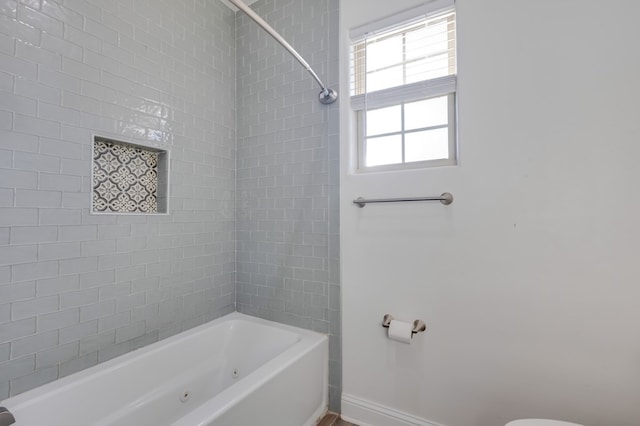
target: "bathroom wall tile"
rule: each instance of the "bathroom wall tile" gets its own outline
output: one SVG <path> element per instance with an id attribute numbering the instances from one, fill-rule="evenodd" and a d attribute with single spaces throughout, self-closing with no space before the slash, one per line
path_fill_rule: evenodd
<path id="1" fill-rule="evenodd" d="M 54 226 L 13 226 L 11 234 L 11 244 L 24 244 L 44 242 L 50 242 L 57 241 L 58 237 L 58 228 Z"/>
<path id="2" fill-rule="evenodd" d="M 233 310 L 235 182 L 235 14 L 217 3 L 165 2 L 149 10 L 134 3 L 34 0 L 30 2 L 3 2 L 0 7 L 0 151 L 11 153 L 0 160 L 0 229 L 11 228 L 8 242 L 2 233 L 0 247 L 9 247 L 3 254 L 22 262 L 0 266 L 0 336 L 17 339 L 58 331 L 65 344 L 80 341 L 77 355 L 67 352 L 73 359 L 62 361 L 57 375 L 61 377 L 206 320 Z M 93 135 L 159 146 L 178 160 L 171 181 L 170 217 L 143 218 L 91 215 L 91 148 Z M 27 370 L 10 363 L 11 378 L 0 378 L 0 398 L 12 378 L 18 392 L 42 383 L 54 376 L 53 371 L 43 367 L 41 354 L 37 372 L 34 358 Z M 123 295 L 118 279 L 135 281 L 135 294 Z M 19 321 L 10 321 L 11 302 L 17 307 L 16 316 L 36 315 Z M 175 307 L 164 311 L 160 322 L 159 302 Z M 50 312 L 57 296 L 63 310 Z M 184 311 L 183 298 L 193 302 L 191 311 Z M 151 244 L 166 236 L 164 248 Z M 169 277 L 164 288 L 160 289 L 160 277 Z M 32 250 L 37 244 L 40 256 L 34 259 Z M 110 328 L 99 334 L 98 324 Z M 20 15 L 22 22 L 8 18 Z M 101 294 L 112 299 L 99 301 Z M 89 345 L 93 336 L 99 344 Z M 208 66 L 201 61 L 206 54 Z"/>
<path id="3" fill-rule="evenodd" d="M 24 134 L 5 130 L 0 130 L 0 147 L 9 150 L 32 152 L 38 152 L 38 137 L 35 135 Z M 36 101 L 30 100 L 26 98 L 19 98 L 20 102 L 12 102 L 10 98 L 12 95 L 3 92 L 0 98 L 0 108 L 4 108 L 3 101 L 7 101 L 8 105 L 6 109 L 14 111 L 21 109 L 21 106 L 28 105 L 30 109 L 33 105 L 33 113 L 35 114 Z"/>
<path id="4" fill-rule="evenodd" d="M 38 107 L 38 117 L 47 120 L 74 125 L 80 125 L 80 111 L 73 109 L 45 102 L 39 102 Z"/>
<path id="5" fill-rule="evenodd" d="M 91 173 L 91 167 L 87 162 L 82 160 L 62 159 L 60 170 L 61 174 L 76 176 L 89 177 Z"/>
<path id="6" fill-rule="evenodd" d="M 60 241 L 72 242 L 77 241 L 81 242 L 84 241 L 92 241 L 97 239 L 98 225 L 83 225 L 81 226 L 59 226 L 59 237 Z"/>
<path id="7" fill-rule="evenodd" d="M 49 69 L 45 67 L 41 67 L 38 71 L 38 81 L 43 84 L 65 90 L 70 90 L 76 92 L 80 92 L 82 84 L 86 84 L 81 80 L 73 77 L 54 69 Z M 62 140 L 69 140 L 68 136 L 64 132 L 64 127 L 63 125 Z M 79 53 L 81 56 L 81 49 Z"/>
<path id="8" fill-rule="evenodd" d="M 132 262 L 131 255 L 124 253 L 126 254 L 113 254 L 103 255 L 98 257 L 98 269 L 101 270 L 117 269 L 131 266 Z"/>
<path id="9" fill-rule="evenodd" d="M 17 17 L 20 21 L 40 29 L 42 31 L 57 37 L 62 37 L 63 29 L 63 23 L 59 20 L 54 19 L 51 17 L 43 14 L 29 7 L 18 5 Z"/>
<path id="10" fill-rule="evenodd" d="M 0 265 L 8 265 L 18 263 L 34 262 L 38 258 L 38 249 L 36 245 L 24 245 L 22 246 L 0 246 Z"/>
<path id="11" fill-rule="evenodd" d="M 131 319 L 131 314 L 128 310 L 127 312 L 123 312 L 109 316 L 105 317 L 99 319 L 98 326 L 98 331 L 101 333 L 106 331 L 113 330 L 123 327 L 129 324 Z"/>
<path id="12" fill-rule="evenodd" d="M 60 159 L 54 156 L 43 155 L 31 153 L 16 151 L 13 158 L 13 167 L 16 169 L 56 173 L 60 171 Z"/>
<path id="13" fill-rule="evenodd" d="M 100 70 L 97 68 L 89 66 L 83 63 L 67 57 L 62 57 L 62 66 L 61 71 L 71 77 L 74 77 L 81 80 L 86 80 L 98 83 L 100 82 Z M 70 26 L 69 31 L 74 31 Z M 91 38 L 87 39 L 91 41 Z"/>
<path id="14" fill-rule="evenodd" d="M 116 252 L 116 244 L 115 240 L 97 240 L 95 241 L 85 241 L 81 243 L 83 257 L 90 257 L 111 254 Z"/>
<path id="15" fill-rule="evenodd" d="M 0 52 L 5 53 L 8 55 L 12 55 L 15 49 L 15 41 L 13 38 L 3 34 L 0 34 Z"/>
<path id="16" fill-rule="evenodd" d="M 11 388 L 11 396 L 16 395 L 32 388 L 46 384 L 58 378 L 58 366 L 53 366 L 40 370 L 38 370 L 31 374 L 21 376 L 15 379 L 11 380 L 10 384 Z"/>
<path id="17" fill-rule="evenodd" d="M 4 362 L 9 360 L 10 359 L 10 355 L 11 345 L 10 343 L 0 344 L 0 362 Z"/>
<path id="18" fill-rule="evenodd" d="M 23 357 L 57 345 L 59 340 L 59 334 L 58 329 L 33 335 L 23 338 L 14 340 L 11 344 L 11 358 L 14 359 Z"/>
<path id="19" fill-rule="evenodd" d="M 48 138 L 40 138 L 40 145 L 39 152 L 42 154 L 52 156 L 57 156 L 64 159 L 82 159 L 82 145 L 77 143 L 67 141 Z"/>
<path id="20" fill-rule="evenodd" d="M 27 209 L 5 208 L 0 208 L 0 226 L 9 226 L 32 225 L 36 225 L 38 222 L 38 209 Z"/>
<path id="21" fill-rule="evenodd" d="M 323 106 L 317 102 L 317 85 L 273 40 L 263 38 L 254 23 L 242 14 L 237 14 L 237 52 L 238 68 L 238 161 L 237 180 L 239 209 L 236 214 L 238 243 L 237 262 L 237 307 L 239 311 L 330 334 L 330 346 L 339 332 L 339 301 L 335 299 L 339 289 L 339 254 L 335 249 L 339 229 L 338 208 L 339 168 L 330 166 L 330 161 L 336 162 L 339 143 L 337 105 Z M 338 11 L 338 4 L 332 0 L 264 0 L 251 5 L 262 15 L 268 14 L 270 24 L 283 34 L 295 34 L 296 49 L 307 59 L 331 87 L 336 88 L 337 72 L 326 72 L 326 63 L 337 64 L 338 38 L 322 29 L 330 14 Z M 331 409 L 339 410 L 340 386 L 339 374 L 331 374 Z M 339 351 L 331 350 L 332 369 L 340 365 Z M 328 37 L 321 42 L 312 35 L 319 30 Z M 287 10 L 287 15 L 269 12 Z M 267 93 L 280 95 L 275 97 L 261 96 Z M 326 81 L 332 74 L 335 81 Z"/>
<path id="22" fill-rule="evenodd" d="M 98 362 L 104 362 L 124 354 L 132 350 L 132 341 L 126 341 L 121 343 L 109 346 L 102 350 L 98 351 Z"/>
<path id="23" fill-rule="evenodd" d="M 75 291 L 64 293 L 60 295 L 60 309 L 66 309 L 83 306 L 90 305 L 98 303 L 98 299 L 99 291 L 97 288 L 90 288 L 90 289 Z"/>
<path id="24" fill-rule="evenodd" d="M 115 344 L 115 330 L 110 330 L 105 332 L 99 333 L 93 333 L 89 335 L 80 338 L 80 348 L 79 346 L 80 355 L 83 356 L 87 354 L 91 354 Z"/>
<path id="25" fill-rule="evenodd" d="M 71 9 L 62 5 L 55 1 L 51 0 L 42 0 L 41 12 L 68 25 L 71 25 L 77 28 L 81 28 L 83 24 L 83 15 L 74 11 Z M 44 37 L 46 34 L 43 34 L 43 39 Z"/>
<path id="26" fill-rule="evenodd" d="M 57 261 L 49 261 L 45 262 L 40 262 L 21 264 L 16 264 L 12 265 L 12 282 L 20 282 L 54 277 L 58 276 L 59 264 Z"/>
<path id="27" fill-rule="evenodd" d="M 81 210 L 75 209 L 47 209 L 43 208 L 38 210 L 39 216 L 39 223 L 42 225 L 81 225 L 82 220 L 81 217 Z M 50 188 L 54 190 L 59 188 Z M 46 184 L 43 186 L 51 186 Z"/>
<path id="28" fill-rule="evenodd" d="M 0 383 L 26 375 L 27 375 L 35 371 L 35 355 L 31 355 L 11 360 L 0 364 Z"/>
<path id="29" fill-rule="evenodd" d="M 63 363 L 59 367 L 59 377 L 61 378 L 82 370 L 86 369 L 97 364 L 98 362 L 98 352 L 94 352 L 79 357 Z"/>
<path id="30" fill-rule="evenodd" d="M 0 188 L 0 207 L 11 207 L 14 205 L 14 201 L 15 191 L 13 188 Z"/>
<path id="31" fill-rule="evenodd" d="M 116 329 L 116 344 L 129 341 L 145 334 L 145 329 L 146 325 L 144 321 L 139 321 Z"/>
<path id="32" fill-rule="evenodd" d="M 62 201 L 62 208 L 82 208 L 86 206 L 87 202 L 86 203 L 87 194 L 83 193 L 75 193 L 63 192 Z"/>
<path id="33" fill-rule="evenodd" d="M 47 279 L 44 279 L 36 281 L 36 295 L 39 297 L 60 294 L 64 297 L 64 294 L 68 292 L 72 292 L 79 289 L 79 275 L 68 275 L 70 276 L 65 276 Z"/>
<path id="34" fill-rule="evenodd" d="M 38 332 L 59 329 L 70 326 L 79 322 L 79 309 L 76 308 L 38 316 L 37 329 Z"/>
<path id="35" fill-rule="evenodd" d="M 83 322 L 106 317 L 115 314 L 115 301 L 111 300 L 106 301 L 101 301 L 100 303 L 93 305 L 84 306 L 80 308 L 80 320 Z"/>
<path id="36" fill-rule="evenodd" d="M 58 311 L 60 296 L 56 295 L 49 296 L 13 303 L 12 306 L 12 320 L 18 320 Z"/>
<path id="37" fill-rule="evenodd" d="M 37 104 L 35 100 L 16 95 L 6 92 L 2 92 L 2 96 L 0 96 L 0 108 L 11 111 L 29 114 L 35 114 Z M 10 138 L 8 140 L 4 141 L 0 145 L 0 147 L 10 149 L 15 147 L 15 141 Z M 21 136 L 14 135 L 14 140 Z M 2 56 L 0 54 L 0 62 L 3 60 Z"/>
<path id="38" fill-rule="evenodd" d="M 31 80 L 36 80 L 37 72 L 37 64 L 12 56 L 0 53 L 0 70 L 16 76 Z M 21 29 L 26 29 L 29 33 L 31 29 L 27 26 L 22 24 L 15 25 L 13 22 L 11 26 Z M 0 32 L 3 28 L 3 24 L 5 24 L 4 18 L 0 14 Z M 39 31 L 32 39 L 37 45 L 39 37 Z M 14 106 L 19 98 L 15 96 L 14 101 Z M 28 43 L 32 43 L 32 41 L 23 39 Z M 32 111 L 23 111 L 26 113 L 30 113 Z"/>
<path id="39" fill-rule="evenodd" d="M 40 351 L 36 354 L 36 369 L 42 369 L 54 366 L 69 361 L 78 357 L 79 351 L 79 342 L 75 342 L 69 343 L 51 348 Z"/>
<path id="40" fill-rule="evenodd" d="M 10 236 L 11 228 L 7 227 L 3 227 L 1 228 L 0 229 L 0 246 L 4 245 L 8 245 L 10 241 Z"/>
<path id="41" fill-rule="evenodd" d="M 9 150 L 0 150 L 0 168 L 11 168 L 13 163 L 13 152 Z"/>
<path id="42" fill-rule="evenodd" d="M 79 258 L 66 260 L 60 260 L 60 275 L 65 275 L 85 273 L 95 271 L 97 271 L 98 267 L 98 257 L 83 257 Z"/>
<path id="43" fill-rule="evenodd" d="M 5 284 L 10 282 L 11 278 L 11 267 L 7 266 L 5 267 L 0 267 L 0 284 Z"/>
<path id="44" fill-rule="evenodd" d="M 0 325 L 0 341 L 5 342 L 10 341 L 33 334 L 36 330 L 36 318 L 29 318 L 27 319 L 13 321 Z M 13 374 L 11 373 L 5 373 L 8 374 Z M 0 377 L 2 374 L 0 372 Z M 2 370 L 0 367 L 0 371 Z"/>
<path id="45" fill-rule="evenodd" d="M 17 189 L 15 193 L 15 207 L 61 207 L 62 203 L 62 192 L 48 191 L 29 190 Z"/>
<path id="46" fill-rule="evenodd" d="M 106 271 L 92 272 L 85 273 L 80 275 L 80 284 L 81 288 L 87 288 L 100 287 L 109 284 L 114 283 L 116 278 L 115 270 L 110 270 Z"/>
<path id="47" fill-rule="evenodd" d="M 37 46 L 34 46 L 24 42 L 16 41 L 16 57 L 23 59 L 29 62 L 33 62 L 39 64 L 56 64 L 56 68 L 60 68 L 61 57 L 55 53 Z M 32 90 L 31 94 L 35 95 L 34 98 L 41 99 L 38 92 Z M 59 102 L 60 100 L 59 96 L 51 99 L 54 102 Z M 50 88 L 44 88 L 46 93 L 50 91 Z M 42 99 L 46 101 L 46 97 Z M 59 89 L 57 91 L 59 95 Z"/>
<path id="48" fill-rule="evenodd" d="M 38 83 L 34 81 L 23 78 L 16 78 L 15 80 L 14 93 L 18 95 L 30 98 L 44 100 L 48 102 L 60 102 L 61 96 L 61 89 L 47 85 Z"/>
<path id="49" fill-rule="evenodd" d="M 64 191 L 75 192 L 79 192 L 82 187 L 82 181 L 81 177 L 77 176 L 58 174 L 40 173 L 39 188 L 43 189 Z"/>
<path id="50" fill-rule="evenodd" d="M 16 113 L 14 116 L 14 130 L 18 132 L 27 133 L 39 136 L 50 137 L 56 138 L 60 136 L 60 123 L 54 121 L 37 118 L 30 116 Z"/>
<path id="51" fill-rule="evenodd" d="M 77 258 L 80 254 L 80 243 L 57 243 L 55 244 L 43 244 L 39 245 L 39 249 L 38 256 L 39 260 L 47 260 L 62 259 Z"/>
<path id="52" fill-rule="evenodd" d="M 24 171 L 20 170 L 4 169 L 0 169 L 0 180 L 3 184 L 4 187 L 26 189 L 35 189 L 37 186 L 38 173 L 34 172 Z"/>

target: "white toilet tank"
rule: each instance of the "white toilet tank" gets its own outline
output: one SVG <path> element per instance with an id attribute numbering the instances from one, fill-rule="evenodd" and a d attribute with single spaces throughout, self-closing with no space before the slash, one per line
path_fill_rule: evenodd
<path id="1" fill-rule="evenodd" d="M 520 420 L 515 420 L 508 423 L 504 426 L 584 426 L 574 423 L 566 422 L 562 421 L 545 419 L 522 419 Z"/>

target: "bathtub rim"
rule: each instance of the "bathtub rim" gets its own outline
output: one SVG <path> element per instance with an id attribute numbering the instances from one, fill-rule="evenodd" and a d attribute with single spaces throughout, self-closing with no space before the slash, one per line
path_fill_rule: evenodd
<path id="1" fill-rule="evenodd" d="M 116 369 L 121 365 L 156 351 L 163 346 L 176 345 L 209 328 L 221 325 L 226 322 L 236 320 L 247 321 L 270 327 L 280 328 L 300 336 L 297 342 L 260 366 L 249 375 L 254 374 L 276 360 L 281 361 L 285 358 L 291 358 L 291 351 L 293 347 L 302 344 L 307 345 L 297 358 L 308 352 L 329 338 L 325 334 L 256 317 L 237 312 L 233 312 L 223 316 L 148 345 L 134 350 L 51 382 L 0 401 L 5 406 L 15 414 L 20 411 L 37 404 L 52 392 L 60 392 L 72 387 L 79 386 L 96 376 L 103 376 Z M 226 388 L 223 393 L 236 386 L 240 381 Z M 199 407 L 195 407 L 192 411 L 196 411 Z M 273 374 L 268 377 L 276 376 Z M 234 405 L 230 405 L 227 409 Z"/>
<path id="2" fill-rule="evenodd" d="M 324 345 L 324 356 L 325 360 L 322 385 L 324 389 L 321 403 L 303 426 L 314 425 L 316 420 L 322 417 L 328 410 L 328 335 L 308 330 L 256 318 L 270 325 L 275 324 L 293 332 L 303 331 L 304 335 L 301 340 L 266 362 L 250 373 L 252 380 L 233 384 L 215 397 L 218 403 L 216 410 L 210 413 L 212 407 L 206 402 L 194 408 L 190 412 L 173 422 L 168 426 L 202 426 L 208 424 L 238 404 L 245 397 L 256 391 L 263 385 L 276 377 L 291 365 L 322 345 Z M 295 347 L 304 344 L 302 349 Z"/>

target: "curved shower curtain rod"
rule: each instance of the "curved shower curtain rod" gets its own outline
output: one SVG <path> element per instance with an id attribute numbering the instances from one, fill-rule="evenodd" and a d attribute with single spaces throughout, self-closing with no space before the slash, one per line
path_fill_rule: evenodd
<path id="1" fill-rule="evenodd" d="M 227 0 L 241 10 L 254 21 L 259 25 L 291 54 L 312 76 L 320 86 L 322 90 L 319 95 L 320 102 L 324 104 L 332 104 L 337 98 L 337 92 L 325 85 L 311 67 L 297 51 L 264 20 L 251 9 L 241 0 Z"/>

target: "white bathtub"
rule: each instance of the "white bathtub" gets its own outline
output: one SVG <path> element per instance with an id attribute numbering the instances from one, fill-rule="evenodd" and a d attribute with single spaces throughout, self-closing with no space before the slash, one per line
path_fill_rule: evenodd
<path id="1" fill-rule="evenodd" d="M 162 425 L 183 426 L 291 426 L 314 425 L 327 409 L 328 339 L 324 335 L 239 314 L 233 313 L 222 318 L 1 402 L 16 416 L 16 426 L 158 426 Z"/>

